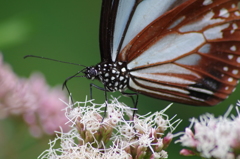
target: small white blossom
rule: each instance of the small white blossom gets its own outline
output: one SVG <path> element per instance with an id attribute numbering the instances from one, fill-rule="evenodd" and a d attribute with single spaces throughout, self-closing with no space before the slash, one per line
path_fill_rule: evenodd
<path id="1" fill-rule="evenodd" d="M 127 120 L 123 117 L 129 116 L 131 108 L 120 103 L 115 98 L 112 102 L 107 104 L 107 110 L 106 115 L 104 112 L 106 104 L 99 105 L 95 104 L 90 101 L 74 103 L 78 106 L 69 105 L 66 109 L 66 115 L 69 120 L 69 122 L 72 127 L 70 131 L 66 133 L 62 132 L 58 132 L 57 137 L 49 143 L 50 147 L 49 149 L 44 151 L 39 157 L 40 159 L 46 158 L 50 159 L 63 158 L 78 158 L 83 159 L 87 158 L 96 159 L 134 159 L 144 158 L 149 159 L 160 159 L 167 158 L 168 156 L 166 149 L 171 141 L 173 136 L 169 134 L 164 136 L 165 132 L 169 127 L 171 133 L 175 129 L 174 125 L 177 126 L 180 120 L 174 123 L 176 124 L 171 124 L 168 116 L 164 113 L 167 109 L 150 115 L 140 116 L 136 114 L 133 120 Z M 60 140 L 60 148 L 54 148 L 58 140 Z"/>
<path id="2" fill-rule="evenodd" d="M 226 114 L 217 118 L 210 114 L 202 115 L 199 119 L 193 118 L 191 120 L 192 125 L 194 125 L 194 132 L 192 132 L 191 127 L 185 129 L 185 133 L 180 138 L 177 142 L 180 142 L 183 146 L 191 148 L 193 150 L 187 150 L 185 149 L 181 150 L 180 154 L 187 156 L 191 155 L 195 155 L 199 154 L 201 157 L 215 159 L 231 159 L 240 158 L 240 152 L 239 154 L 240 144 L 240 116 L 239 112 L 238 107 L 236 107 L 238 114 L 236 117 L 232 116 L 229 118 L 229 114 L 233 107 L 230 107 Z"/>

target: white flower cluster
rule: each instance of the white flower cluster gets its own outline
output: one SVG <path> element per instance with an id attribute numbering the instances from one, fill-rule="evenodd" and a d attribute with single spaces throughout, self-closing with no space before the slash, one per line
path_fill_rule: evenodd
<path id="1" fill-rule="evenodd" d="M 204 158 L 219 159 L 240 159 L 240 114 L 237 106 L 236 108 L 238 115 L 236 116 L 231 115 L 231 118 L 228 117 L 233 107 L 231 106 L 225 115 L 220 117 L 216 118 L 211 114 L 207 114 L 200 116 L 199 120 L 195 118 L 191 118 L 191 126 L 185 129 L 185 131 L 178 141 L 184 146 L 191 149 L 185 149 L 181 150 L 180 154 L 187 156 L 195 155 L 200 156 Z M 194 132 L 190 129 L 194 124 Z"/>
<path id="2" fill-rule="evenodd" d="M 50 159 L 63 158 L 74 158 L 83 159 L 87 158 L 92 159 L 130 159 L 134 158 L 137 159 L 141 158 L 152 159 L 158 159 L 167 158 L 168 156 L 167 152 L 165 151 L 172 139 L 172 134 L 165 135 L 168 128 L 173 131 L 180 121 L 180 120 L 170 123 L 170 121 L 174 118 L 170 119 L 164 113 L 169 107 L 159 112 L 149 115 L 142 116 L 136 115 L 134 120 L 126 120 L 127 117 L 131 119 L 133 110 L 130 107 L 126 106 L 114 99 L 111 104 L 107 104 L 107 111 L 104 115 L 104 111 L 106 104 L 99 105 L 95 104 L 90 101 L 84 102 L 77 102 L 75 107 L 68 104 L 66 111 L 66 115 L 73 128 L 68 133 L 59 132 L 54 140 L 49 142 L 50 148 L 42 153 L 39 157 L 40 159 L 46 158 Z M 55 148 L 57 141 L 61 141 L 61 148 Z"/>

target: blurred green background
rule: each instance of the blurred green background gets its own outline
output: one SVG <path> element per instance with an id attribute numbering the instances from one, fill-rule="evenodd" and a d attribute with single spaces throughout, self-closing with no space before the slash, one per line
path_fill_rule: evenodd
<path id="1" fill-rule="evenodd" d="M 52 86 L 61 85 L 66 78 L 74 74 L 78 71 L 82 69 L 82 67 L 33 58 L 23 59 L 24 56 L 29 54 L 42 56 L 75 63 L 82 64 L 88 66 L 97 64 L 100 60 L 98 37 L 101 1 L 73 0 L 60 0 L 56 1 L 42 0 L 35 1 L 25 0 L 18 1 L 8 0 L 0 0 L 0 49 L 4 56 L 4 60 L 11 65 L 14 71 L 21 77 L 28 77 L 33 72 L 38 71 L 43 73 L 48 83 Z M 22 121 L 20 117 L 15 117 L 0 121 L 0 159 L 9 158 L 13 159 L 24 158 L 26 159 L 35 158 L 43 151 L 48 148 L 48 141 L 54 136 L 45 136 L 39 139 L 35 139 L 30 136 L 26 126 Z M 237 89 L 229 98 L 220 104 L 214 107 L 194 107 L 177 104 L 175 104 L 166 112 L 170 117 L 177 114 L 177 118 L 184 119 L 175 132 L 183 131 L 185 127 L 189 125 L 188 121 L 190 117 L 196 117 L 207 112 L 213 113 L 217 116 L 225 112 L 230 104 L 235 104 L 239 96 L 239 89 Z M 89 93 L 89 87 L 90 81 L 84 78 L 74 78 L 69 83 L 69 88 L 73 94 L 75 100 L 84 100 Z M 150 111 L 154 112 L 162 109 L 170 103 L 165 101 L 155 99 L 140 95 L 138 108 L 140 114 L 144 114 Z M 172 143 L 168 150 L 170 159 L 176 158 L 180 159 L 185 158 L 178 155 L 179 151 L 181 147 Z M 93 96 L 98 104 L 104 102 L 104 93 L 94 88 Z M 121 97 L 120 101 L 124 102 L 130 106 L 133 104 L 129 98 Z M 119 92 L 112 94 L 116 97 L 120 96 Z M 95 84 L 101 85 L 97 80 Z"/>

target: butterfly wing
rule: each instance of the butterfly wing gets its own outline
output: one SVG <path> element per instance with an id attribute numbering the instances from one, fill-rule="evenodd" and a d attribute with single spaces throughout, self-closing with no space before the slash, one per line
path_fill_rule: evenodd
<path id="1" fill-rule="evenodd" d="M 193 105 L 215 105 L 226 98 L 233 92 L 240 77 L 240 13 L 239 8 L 240 4 L 239 0 L 189 0 L 166 12 L 160 13 L 158 18 L 151 22 L 140 31 L 136 29 L 138 33 L 127 33 L 123 43 L 121 51 L 117 56 L 117 60 L 129 62 L 127 66 L 130 71 L 130 77 L 129 88 L 137 92 L 157 98 Z M 149 9 L 156 10 L 154 3 Z M 141 19 L 138 19 L 136 26 L 140 25 Z M 147 2 L 153 2 L 150 0 L 146 0 L 141 3 Z M 136 8 L 135 17 L 138 13 Z M 128 30 L 131 30 L 131 23 Z M 145 16 L 141 17 L 144 21 Z M 134 36 L 134 39 L 129 38 Z"/>
<path id="2" fill-rule="evenodd" d="M 116 12 L 117 10 L 116 5 L 117 7 L 119 2 L 115 0 L 103 0 L 102 2 L 102 6 L 100 24 L 100 33 L 99 40 L 100 46 L 101 60 L 102 62 L 111 60 L 112 44 L 112 40 L 115 23 L 114 24 L 116 17 Z"/>
<path id="3" fill-rule="evenodd" d="M 154 0 L 102 0 L 102 5 L 100 27 L 100 44 L 101 60 L 102 62 L 107 61 L 116 61 L 117 56 L 122 49 L 143 29 L 149 24 L 167 11 L 182 3 L 187 0 L 168 0 L 164 1 Z"/>

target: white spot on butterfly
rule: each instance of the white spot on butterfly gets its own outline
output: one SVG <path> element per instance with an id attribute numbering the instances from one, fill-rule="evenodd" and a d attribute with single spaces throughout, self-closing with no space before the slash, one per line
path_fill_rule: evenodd
<path id="1" fill-rule="evenodd" d="M 240 12 L 239 11 L 235 11 L 234 13 L 236 16 L 240 16 Z"/>
<path id="2" fill-rule="evenodd" d="M 232 23 L 234 24 L 232 26 L 235 31 L 238 27 L 236 23 Z"/>
<path id="3" fill-rule="evenodd" d="M 220 11 L 219 16 L 226 18 L 228 18 L 230 14 L 229 13 L 227 9 L 226 8 L 222 8 Z"/>
<path id="4" fill-rule="evenodd" d="M 106 72 L 105 77 L 108 77 L 109 75 L 109 73 L 107 73 Z"/>
<path id="5" fill-rule="evenodd" d="M 237 75 L 239 71 L 236 69 L 235 69 L 231 72 L 236 75 Z"/>
<path id="6" fill-rule="evenodd" d="M 227 86 L 226 85 L 225 90 L 228 90 L 230 88 Z"/>
<path id="7" fill-rule="evenodd" d="M 122 68 L 121 70 L 122 72 L 126 72 L 126 68 Z"/>
<path id="8" fill-rule="evenodd" d="M 223 68 L 224 71 L 228 71 L 228 67 L 226 66 L 224 67 Z"/>
<path id="9" fill-rule="evenodd" d="M 236 23 L 233 23 L 232 26 L 233 29 L 229 32 L 232 34 L 234 33 L 237 28 L 238 30 L 238 27 Z"/>
<path id="10" fill-rule="evenodd" d="M 234 4 L 233 3 L 231 7 L 233 8 L 236 8 L 236 5 Z"/>
<path id="11" fill-rule="evenodd" d="M 211 1 L 213 0 L 204 0 L 203 5 L 208 5 L 214 2 Z"/>
<path id="12" fill-rule="evenodd" d="M 233 55 L 231 54 L 229 54 L 228 57 L 229 60 L 232 60 L 233 59 Z"/>
<path id="13" fill-rule="evenodd" d="M 237 63 L 240 63 L 240 57 L 237 58 Z"/>
<path id="14" fill-rule="evenodd" d="M 228 79 L 228 82 L 232 82 L 233 80 L 232 76 L 231 78 L 230 76 Z"/>
<path id="15" fill-rule="evenodd" d="M 112 80 L 114 80 L 116 78 L 112 76 L 111 79 Z"/>
<path id="16" fill-rule="evenodd" d="M 232 51 L 236 51 L 236 46 L 234 45 L 230 47 L 231 52 Z"/>
<path id="17" fill-rule="evenodd" d="M 120 81 L 124 80 L 124 77 L 122 76 L 120 76 L 119 80 L 120 78 Z"/>

